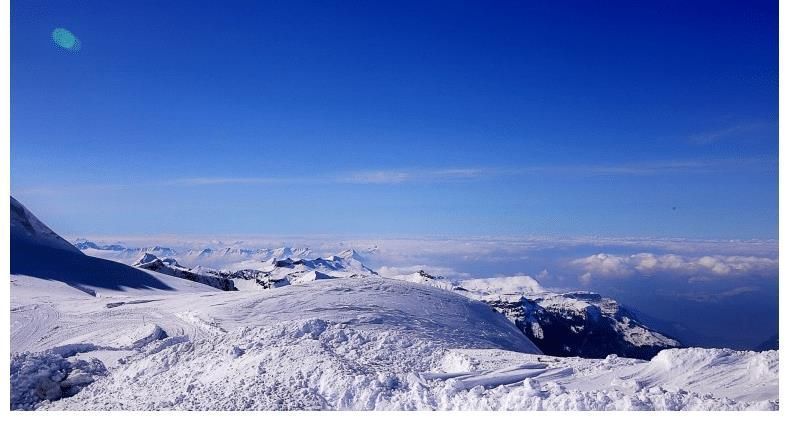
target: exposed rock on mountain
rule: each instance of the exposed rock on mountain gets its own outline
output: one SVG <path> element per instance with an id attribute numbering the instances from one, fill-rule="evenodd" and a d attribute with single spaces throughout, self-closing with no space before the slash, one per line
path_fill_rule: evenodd
<path id="1" fill-rule="evenodd" d="M 463 295 L 483 301 L 508 318 L 546 354 L 557 356 L 578 356 L 590 358 L 604 358 L 610 354 L 631 358 L 650 359 L 663 349 L 679 347 L 679 342 L 646 326 L 632 313 L 612 299 L 589 292 L 553 293 L 542 288 L 537 281 L 527 276 L 505 277 L 451 281 L 422 271 L 401 278 L 409 281 L 427 284 L 454 291 Z"/>
<path id="2" fill-rule="evenodd" d="M 234 286 L 233 282 L 227 275 L 214 270 L 197 267 L 192 269 L 186 268 L 178 264 L 177 260 L 170 258 L 160 259 L 156 256 L 149 253 L 145 253 L 132 265 L 136 267 L 204 284 L 225 291 L 237 290 Z"/>

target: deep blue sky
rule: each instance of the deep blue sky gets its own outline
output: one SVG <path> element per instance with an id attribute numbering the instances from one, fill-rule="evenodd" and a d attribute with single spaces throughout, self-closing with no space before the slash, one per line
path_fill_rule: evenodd
<path id="1" fill-rule="evenodd" d="M 777 121 L 778 99 L 777 2 L 750 1 L 558 2 L 380 2 L 14 1 L 11 18 L 11 192 L 57 230 L 70 234 L 369 234 L 516 235 L 520 234 L 777 238 Z M 52 43 L 51 32 L 59 26 L 69 29 L 81 40 L 80 52 L 69 52 Z"/>

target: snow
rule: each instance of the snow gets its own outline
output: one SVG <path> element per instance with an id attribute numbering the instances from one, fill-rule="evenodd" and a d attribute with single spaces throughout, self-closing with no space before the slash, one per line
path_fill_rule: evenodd
<path id="1" fill-rule="evenodd" d="M 106 308 L 118 298 L 81 296 L 53 301 L 44 310 L 36 304 L 18 305 L 32 298 L 18 293 L 30 285 L 12 285 L 12 321 L 32 321 L 28 314 L 45 315 L 37 331 L 29 331 L 26 324 L 12 324 L 12 351 L 54 352 L 64 343 L 72 345 L 82 342 L 99 352 L 124 348 L 127 355 L 106 365 L 107 375 L 94 375 L 95 381 L 73 396 L 53 401 L 37 400 L 39 409 L 544 409 L 559 410 L 592 409 L 776 409 L 778 393 L 778 352 L 739 352 L 717 349 L 675 349 L 663 351 L 651 361 L 611 357 L 601 360 L 544 356 L 506 319 L 483 304 L 448 291 L 401 281 L 370 278 L 322 280 L 299 286 L 264 291 L 148 293 L 122 305 Z M 63 288 L 47 280 L 36 280 L 38 292 Z"/>
<path id="2" fill-rule="evenodd" d="M 19 246 L 24 245 L 28 246 L 32 245 L 42 249 L 51 249 L 79 254 L 80 253 L 77 248 L 58 235 L 42 222 L 25 207 L 14 198 L 10 196 L 10 222 L 11 242 Z"/>
<path id="3" fill-rule="evenodd" d="M 78 291 L 93 296 L 127 294 L 132 292 L 198 290 L 205 290 L 210 288 L 147 271 L 137 269 L 121 263 L 93 257 L 84 254 L 47 227 L 20 203 L 11 196 L 11 261 L 10 270 L 12 277 L 12 283 L 34 285 L 28 291 L 33 294 L 39 291 L 38 287 L 45 286 L 43 295 L 66 296 L 75 292 L 62 293 L 62 286 L 71 291 Z M 49 280 L 53 282 L 44 285 L 30 280 Z"/>
<path id="4" fill-rule="evenodd" d="M 69 361 L 60 354 L 44 352 L 12 354 L 10 372 L 10 382 L 13 389 L 11 393 L 11 408 L 17 410 L 33 410 L 42 400 L 54 401 L 66 396 L 71 396 L 77 393 L 85 386 L 93 382 L 95 377 L 107 374 L 103 364 L 97 360 L 79 360 Z"/>
<path id="5" fill-rule="evenodd" d="M 315 266 L 296 258 L 280 268 L 286 272 L 302 264 L 302 284 L 267 290 L 223 291 L 205 285 L 84 255 L 74 247 L 65 247 L 62 240 L 20 205 L 12 213 L 11 320 L 11 408 L 54 410 L 282 410 L 293 409 L 426 410 L 774 410 L 778 408 L 778 352 L 741 352 L 722 349 L 666 349 L 649 361 L 608 356 L 605 360 L 546 356 L 504 316 L 473 296 L 507 297 L 537 291 L 527 277 L 465 283 L 458 289 L 376 277 L 322 279 L 342 257 L 329 258 Z M 436 285 L 451 282 L 432 278 Z"/>
<path id="6" fill-rule="evenodd" d="M 528 276 L 499 277 L 480 279 L 452 280 L 421 271 L 412 274 L 396 276 L 400 279 L 453 291 L 469 298 L 485 302 L 506 316 L 526 333 L 544 352 L 562 356 L 603 357 L 608 354 L 615 353 L 649 360 L 662 348 L 681 347 L 679 342 L 647 327 L 636 319 L 634 315 L 615 301 L 592 292 L 578 292 L 556 293 L 543 288 L 536 280 Z M 546 332 L 552 334 L 546 339 Z"/>

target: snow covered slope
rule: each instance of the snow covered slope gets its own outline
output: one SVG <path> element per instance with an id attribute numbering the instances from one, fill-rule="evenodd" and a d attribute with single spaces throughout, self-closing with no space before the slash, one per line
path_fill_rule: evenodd
<path id="1" fill-rule="evenodd" d="M 29 282 L 29 278 L 51 280 L 56 283 L 47 284 L 47 288 L 78 290 L 91 295 L 106 295 L 125 294 L 133 290 L 139 293 L 154 291 L 204 291 L 210 289 L 205 286 L 158 274 L 130 267 L 120 263 L 85 255 L 46 226 L 19 202 L 11 196 L 11 234 L 10 249 L 11 265 L 10 272 L 17 285 L 29 285 L 32 293 L 41 283 Z M 65 292 L 60 292 L 53 295 L 61 295 Z"/>
<path id="2" fill-rule="evenodd" d="M 93 381 L 73 397 L 48 402 L 36 400 L 26 406 L 51 409 L 777 409 L 778 357 L 775 351 L 759 353 L 709 349 L 675 349 L 663 351 L 651 361 L 610 357 L 603 359 L 560 358 L 540 355 L 532 343 L 502 316 L 481 303 L 432 287 L 383 279 L 340 279 L 320 281 L 298 287 L 247 292 L 182 293 L 147 296 L 145 301 L 83 297 L 66 301 L 16 305 L 12 312 L 12 351 L 42 352 L 38 355 L 17 353 L 11 360 L 16 369 L 25 369 L 25 364 L 72 362 L 78 376 L 94 368 Z M 105 368 L 87 366 L 99 358 Z M 45 377 L 59 379 L 55 371 Z M 18 376 L 22 383 L 31 379 Z"/>
<path id="3" fill-rule="evenodd" d="M 668 349 L 649 361 L 608 356 L 604 360 L 545 356 L 516 326 L 485 303 L 433 286 L 375 277 L 320 280 L 317 271 L 307 273 L 303 284 L 280 289 L 223 291 L 208 286 L 134 268 L 119 272 L 103 260 L 60 247 L 49 233 L 41 240 L 12 242 L 12 257 L 48 267 L 46 275 L 15 272 L 11 276 L 11 409 L 130 410 L 289 409 L 669 409 L 773 410 L 778 408 L 778 352 L 748 352 L 714 349 Z M 494 298 L 510 297 L 524 280 L 512 280 L 505 287 L 492 285 L 492 280 L 468 283 L 461 293 L 499 289 Z M 152 277 L 168 288 L 135 287 L 139 273 Z M 94 294 L 71 288 L 74 266 L 84 274 L 77 286 Z"/>
<path id="4" fill-rule="evenodd" d="M 76 247 L 72 245 L 50 229 L 11 195 L 10 200 L 10 233 L 12 246 L 21 247 L 29 247 L 34 246 L 44 249 L 48 249 L 79 253 Z"/>

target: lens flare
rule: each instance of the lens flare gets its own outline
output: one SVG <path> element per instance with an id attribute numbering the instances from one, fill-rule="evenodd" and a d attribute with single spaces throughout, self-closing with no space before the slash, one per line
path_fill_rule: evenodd
<path id="1" fill-rule="evenodd" d="M 73 33 L 68 30 L 64 28 L 55 28 L 52 33 L 52 39 L 56 45 L 66 50 L 70 51 L 75 52 L 80 50 L 81 44 L 79 40 Z"/>

